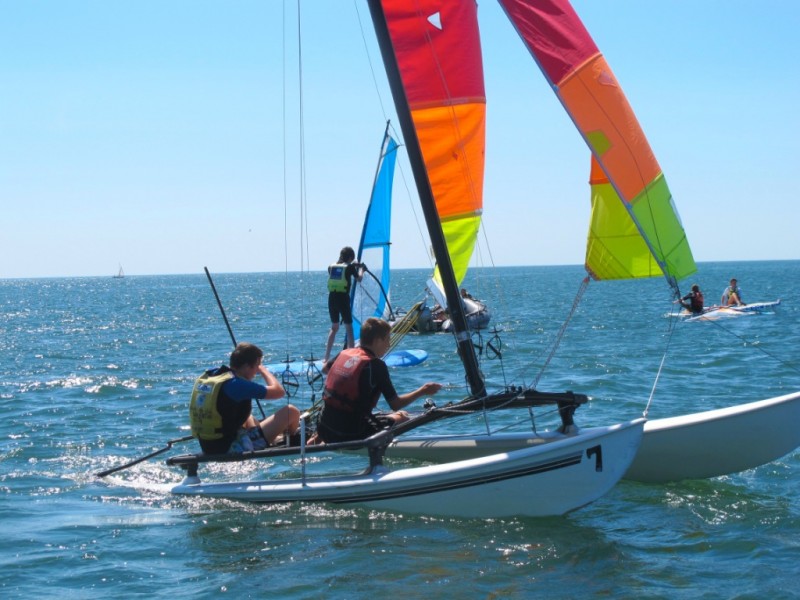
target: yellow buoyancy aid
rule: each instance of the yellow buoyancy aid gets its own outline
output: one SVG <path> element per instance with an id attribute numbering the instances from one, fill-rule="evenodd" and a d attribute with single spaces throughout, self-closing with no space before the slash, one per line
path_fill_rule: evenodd
<path id="1" fill-rule="evenodd" d="M 215 369 L 204 373 L 195 382 L 190 403 L 189 415 L 192 435 L 203 440 L 217 440 L 223 438 L 222 417 L 218 409 L 218 402 L 223 384 L 234 377 L 233 371 L 227 370 L 222 371 Z"/>
<path id="2" fill-rule="evenodd" d="M 341 292 L 346 293 L 348 290 L 348 281 L 346 276 L 347 264 L 345 263 L 334 263 L 329 266 L 328 270 L 329 274 L 328 283 L 328 292 Z"/>

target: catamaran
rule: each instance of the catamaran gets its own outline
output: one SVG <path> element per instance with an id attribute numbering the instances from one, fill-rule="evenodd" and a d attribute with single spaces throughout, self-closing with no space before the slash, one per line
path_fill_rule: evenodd
<path id="1" fill-rule="evenodd" d="M 678 281 L 695 272 L 696 266 L 664 175 L 616 78 L 575 11 L 566 0 L 499 0 L 503 9 L 592 152 L 590 178 L 592 209 L 585 264 L 589 278 L 600 280 L 664 276 L 679 299 Z M 636 481 L 659 482 L 711 477 L 742 471 L 776 460 L 800 446 L 800 392 L 754 401 L 727 408 L 646 422 L 642 445 L 625 477 Z M 512 450 L 540 443 L 540 436 L 530 432 L 507 434 L 402 437 L 391 444 L 387 455 L 438 461 Z"/>
<path id="2" fill-rule="evenodd" d="M 475 205 L 462 206 L 461 214 L 473 213 L 464 227 L 448 228 L 437 209 L 449 196 L 475 195 L 483 176 L 485 104 L 475 1 L 447 0 L 426 11 L 399 0 L 368 0 L 448 305 L 453 308 L 454 337 L 470 391 L 467 399 L 440 407 L 429 405 L 424 413 L 364 441 L 294 448 L 273 448 L 237 456 L 179 455 L 167 461 L 187 471 L 185 479 L 171 490 L 176 494 L 227 498 L 256 502 L 328 502 L 426 514 L 476 517 L 557 515 L 574 510 L 601 497 L 624 476 L 644 481 L 667 481 L 692 477 L 707 477 L 765 463 L 797 447 L 800 392 L 718 411 L 645 422 L 643 417 L 604 427 L 578 428 L 572 417 L 588 397 L 570 392 L 543 393 L 532 386 L 487 390 L 470 336 L 447 243 L 448 237 L 474 231 Z M 694 262 L 664 177 L 610 69 L 566 0 L 500 1 L 592 150 L 592 219 L 586 265 L 592 279 L 663 275 L 677 293 L 677 281 L 695 270 Z M 411 437 L 410 432 L 435 421 L 462 413 L 553 406 L 561 417 L 560 427 L 550 432 Z M 283 456 L 300 457 L 299 476 L 235 481 L 200 480 L 201 464 Z M 369 465 L 364 472 L 312 474 L 308 455 L 359 449 L 369 452 Z M 418 457 L 435 463 L 394 469 L 384 463 L 384 455 Z"/>
<path id="3" fill-rule="evenodd" d="M 740 305 L 722 306 L 717 305 L 705 307 L 702 313 L 694 314 L 688 311 L 682 311 L 676 315 L 682 317 L 689 321 L 707 321 L 733 317 L 750 316 L 762 314 L 773 314 L 776 308 L 781 304 L 781 299 L 774 300 L 776 301 L 758 302 Z"/>
<path id="4" fill-rule="evenodd" d="M 230 482 L 206 482 L 199 479 L 199 465 L 215 459 L 226 461 L 252 457 L 214 457 L 187 455 L 169 458 L 168 463 L 186 469 L 186 479 L 171 490 L 177 494 L 219 497 L 258 502 L 330 502 L 428 514 L 479 517 L 518 515 L 539 516 L 565 514 L 597 499 L 613 487 L 629 467 L 640 444 L 645 420 L 640 418 L 604 427 L 577 429 L 572 414 L 588 398 L 571 392 L 550 393 L 514 386 L 490 393 L 483 379 L 460 296 L 457 273 L 466 269 L 466 263 L 453 265 L 448 247 L 475 239 L 479 225 L 483 177 L 486 103 L 475 0 L 451 0 L 436 3 L 426 10 L 401 0 L 369 0 L 369 5 L 437 264 L 437 271 L 450 311 L 454 335 L 471 394 L 466 399 L 443 408 L 432 408 L 421 415 L 363 442 L 299 448 L 303 470 L 300 477 Z M 556 407 L 562 419 L 561 427 L 531 447 L 439 464 L 388 469 L 381 458 L 393 437 L 441 418 L 464 412 L 547 405 Z M 369 448 L 370 465 L 365 473 L 319 477 L 307 474 L 305 454 L 360 447 Z M 251 453 L 258 458 L 298 449 L 269 449 Z"/>

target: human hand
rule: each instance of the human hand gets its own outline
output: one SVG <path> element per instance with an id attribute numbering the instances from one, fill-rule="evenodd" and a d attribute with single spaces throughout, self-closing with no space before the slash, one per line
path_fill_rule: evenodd
<path id="1" fill-rule="evenodd" d="M 442 388 L 442 384 L 434 382 L 428 382 L 422 386 L 422 394 L 435 394 Z"/>

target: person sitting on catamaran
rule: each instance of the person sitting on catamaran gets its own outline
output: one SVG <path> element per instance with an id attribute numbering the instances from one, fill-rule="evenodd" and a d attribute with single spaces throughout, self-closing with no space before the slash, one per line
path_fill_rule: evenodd
<path id="1" fill-rule="evenodd" d="M 737 284 L 737 279 L 733 278 L 730 280 L 730 284 L 724 291 L 721 300 L 721 306 L 744 306 L 745 304 L 742 300 L 741 291 Z"/>
<path id="2" fill-rule="evenodd" d="M 331 325 L 327 339 L 326 350 L 322 361 L 328 362 L 339 326 L 340 321 L 345 324 L 346 334 L 345 348 L 352 348 L 354 344 L 354 336 L 350 297 L 351 282 L 354 277 L 357 281 L 361 281 L 365 266 L 354 261 L 356 257 L 353 248 L 347 246 L 341 249 L 338 261 L 328 267 L 328 306 Z"/>
<path id="3" fill-rule="evenodd" d="M 317 435 L 324 442 L 338 442 L 364 439 L 384 428 L 408 419 L 408 413 L 401 410 L 419 398 L 437 393 L 441 388 L 441 383 L 427 382 L 414 391 L 398 395 L 391 380 L 387 366 L 380 357 L 385 355 L 389 349 L 391 326 L 385 321 L 372 317 L 362 323 L 359 347 L 342 350 L 330 366 L 323 394 L 324 405 L 317 424 Z M 393 412 L 372 414 L 382 393 Z"/>
<path id="4" fill-rule="evenodd" d="M 300 411 L 289 403 L 259 423 L 252 414 L 252 399 L 276 400 L 283 397 L 285 393 L 283 386 L 273 374 L 261 364 L 263 353 L 258 346 L 248 343 L 239 343 L 230 356 L 230 365 L 208 370 L 195 381 L 190 404 L 190 421 L 192 433 L 197 438 L 204 454 L 235 454 L 263 449 L 273 444 L 281 433 L 290 438 L 299 429 Z M 266 385 L 257 384 L 252 380 L 260 373 Z"/>
<path id="5" fill-rule="evenodd" d="M 682 297 L 678 302 L 693 314 L 700 314 L 704 312 L 704 297 L 698 285 L 694 284 L 691 288 L 691 292 Z M 689 303 L 685 302 L 689 299 Z"/>

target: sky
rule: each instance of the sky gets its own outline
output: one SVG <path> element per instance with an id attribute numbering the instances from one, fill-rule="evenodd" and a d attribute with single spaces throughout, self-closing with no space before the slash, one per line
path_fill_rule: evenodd
<path id="1" fill-rule="evenodd" d="M 116 0 L 0 0 L 0 208 L 0 278 L 110 276 L 122 265 L 127 275 L 236 272 L 320 270 L 336 260 L 341 246 L 357 246 L 387 119 L 399 130 L 365 0 L 314 0 L 298 3 L 278 0 Z M 800 1 L 576 0 L 572 3 L 623 87 L 666 177 L 697 261 L 799 259 L 797 190 L 800 89 Z M 495 1 L 478 0 L 487 96 L 487 138 L 483 231 L 473 265 L 582 265 L 589 214 L 589 151 Z M 431 261 L 409 166 L 402 151 L 394 184 L 393 267 L 430 267 Z"/>

